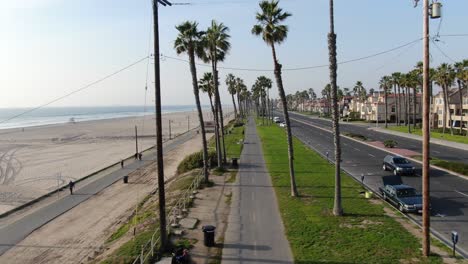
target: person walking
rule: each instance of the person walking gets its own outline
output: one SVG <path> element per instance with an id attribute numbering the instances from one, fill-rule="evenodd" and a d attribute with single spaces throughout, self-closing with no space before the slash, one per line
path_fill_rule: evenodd
<path id="1" fill-rule="evenodd" d="M 69 185 L 70 195 L 73 195 L 73 191 L 75 184 L 72 180 L 70 180 Z"/>
<path id="2" fill-rule="evenodd" d="M 124 160 L 121 160 L 120 164 L 122 169 L 124 166 Z"/>

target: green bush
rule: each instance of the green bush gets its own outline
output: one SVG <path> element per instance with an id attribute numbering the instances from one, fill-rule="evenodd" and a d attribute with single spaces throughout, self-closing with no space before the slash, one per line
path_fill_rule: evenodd
<path id="1" fill-rule="evenodd" d="M 385 140 L 383 143 L 386 148 L 394 148 L 397 144 L 398 143 L 394 140 Z"/>
<path id="2" fill-rule="evenodd" d="M 177 172 L 179 174 L 181 174 L 190 171 L 194 169 L 201 168 L 203 167 L 203 153 L 204 152 L 200 151 L 189 155 L 182 160 L 182 162 L 178 165 Z M 217 166 L 216 152 L 212 151 L 208 151 L 208 161 L 210 166 L 213 167 Z"/>

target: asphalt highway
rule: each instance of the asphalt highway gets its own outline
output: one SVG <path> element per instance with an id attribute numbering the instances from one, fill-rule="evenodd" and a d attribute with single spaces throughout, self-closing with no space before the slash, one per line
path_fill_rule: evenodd
<path id="1" fill-rule="evenodd" d="M 385 133 L 381 133 L 373 130 L 369 130 L 366 126 L 362 126 L 354 124 L 347 124 L 341 121 L 340 126 L 341 133 L 353 133 L 360 134 L 366 137 L 370 140 L 381 141 L 388 139 L 392 139 L 399 143 L 398 145 L 410 150 L 420 153 L 422 153 L 422 142 L 417 140 L 407 138 Z M 444 160 L 461 162 L 467 164 L 468 164 L 468 151 L 466 151 L 437 144 L 430 144 L 430 150 L 431 156 Z M 290 117 L 300 120 L 309 122 L 317 126 L 330 129 L 331 127 L 331 120 L 321 119 L 290 112 Z M 383 124 L 379 125 L 383 127 Z"/>
<path id="2" fill-rule="evenodd" d="M 468 180 L 436 169 L 431 169 L 430 173 L 431 207 L 432 205 L 431 228 L 432 232 L 447 243 L 451 241 L 451 232 L 456 230 L 459 234 L 459 241 L 457 245 L 464 257 L 468 258 Z M 393 175 L 390 171 L 382 171 L 383 158 L 390 153 L 383 150 L 374 148 L 361 142 L 349 139 L 341 136 L 342 150 L 342 169 L 360 182 L 364 174 L 364 184 L 378 194 L 378 188 L 382 186 L 381 176 Z M 290 117 L 292 133 L 301 141 L 325 157 L 329 154 L 331 160 L 334 156 L 334 144 L 329 121 L 325 123 L 299 115 L 291 113 Z M 416 163 L 417 174 L 413 176 L 402 176 L 403 182 L 421 191 L 422 182 L 421 177 L 421 165 Z M 423 223 L 420 215 L 414 214 L 407 215 L 419 224 Z M 468 152 L 458 151 L 458 159 L 464 159 L 468 158 Z M 375 140 L 389 139 L 389 135 L 379 135 L 374 132 Z M 339 124 L 343 132 L 357 127 L 351 127 Z M 409 139 L 407 144 L 414 144 L 414 151 L 418 151 L 418 146 Z M 455 159 L 456 155 L 449 153 L 444 154 Z M 278 111 L 276 115 L 283 117 Z M 433 149 L 441 149 L 433 145 Z M 444 152 L 452 152 L 453 148 Z M 398 138 L 399 143 L 404 141 Z"/>

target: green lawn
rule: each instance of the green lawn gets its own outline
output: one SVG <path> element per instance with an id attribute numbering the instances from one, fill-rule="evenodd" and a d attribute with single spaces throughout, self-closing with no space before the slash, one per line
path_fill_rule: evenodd
<path id="1" fill-rule="evenodd" d="M 439 132 L 432 131 L 431 134 L 431 138 L 435 138 L 450 141 L 461 143 L 468 144 L 468 137 L 464 136 L 456 135 L 451 135 L 449 129 L 447 129 L 445 134 L 443 134 Z M 408 133 L 408 127 L 406 126 L 389 126 L 388 129 L 391 130 L 406 133 Z M 422 136 L 422 132 L 421 129 L 416 128 L 418 129 L 415 130 L 411 127 L 412 133 L 417 135 Z"/>
<path id="2" fill-rule="evenodd" d="M 431 158 L 430 161 L 431 164 L 444 168 L 448 170 L 462 174 L 466 176 L 468 176 L 468 165 L 464 163 L 447 161 L 435 158 Z M 422 156 L 420 155 L 415 155 L 417 156 L 412 156 L 412 158 L 422 161 Z"/>
<path id="3" fill-rule="evenodd" d="M 384 214 L 383 205 L 371 203 L 360 194 L 362 187 L 349 177 L 343 174 L 342 181 L 342 189 L 343 205 L 345 213 L 344 217 L 336 217 L 332 215 L 334 188 L 334 167 L 295 138 L 294 142 L 296 179 L 300 196 L 299 198 L 290 198 L 290 183 L 289 179 L 287 147 L 284 130 L 276 126 L 257 126 L 262 141 L 265 158 L 275 189 L 278 198 L 280 210 L 296 263 L 398 263 L 402 260 L 408 261 L 403 263 L 413 263 L 412 258 L 420 259 L 421 263 L 441 263 L 440 257 L 434 255 L 425 260 L 420 254 L 420 241 L 403 228 L 398 222 Z"/>
<path id="4" fill-rule="evenodd" d="M 239 126 L 235 126 L 236 121 L 232 121 L 227 125 L 225 127 L 225 131 L 226 135 L 224 137 L 225 142 L 226 146 L 226 153 L 227 159 L 235 158 L 239 158 L 241 153 L 243 144 L 242 145 L 241 141 L 244 137 L 244 125 Z M 215 141 L 213 136 L 209 142 L 209 148 L 215 151 Z M 245 119 L 240 122 L 245 123 Z"/>

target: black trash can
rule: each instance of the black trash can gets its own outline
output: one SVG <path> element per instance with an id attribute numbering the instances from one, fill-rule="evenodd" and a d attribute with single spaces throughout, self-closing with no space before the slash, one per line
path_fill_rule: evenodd
<path id="1" fill-rule="evenodd" d="M 238 158 L 232 158 L 232 166 L 234 167 L 238 167 Z"/>
<path id="2" fill-rule="evenodd" d="M 128 175 L 125 175 L 123 178 L 123 183 L 126 184 L 128 183 Z"/>
<path id="3" fill-rule="evenodd" d="M 207 225 L 202 227 L 202 231 L 204 232 L 204 245 L 207 247 L 213 247 L 215 244 L 215 227 L 211 225 Z"/>

